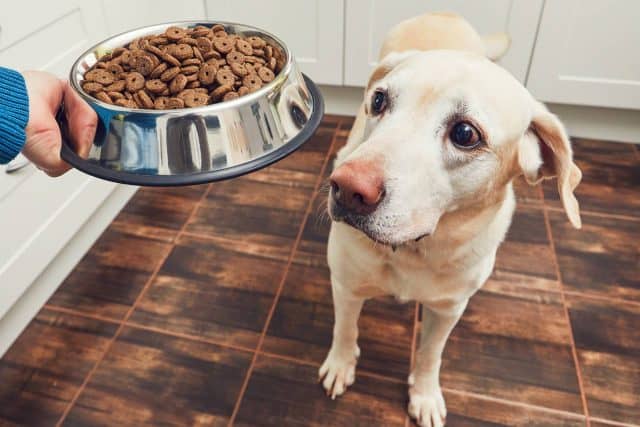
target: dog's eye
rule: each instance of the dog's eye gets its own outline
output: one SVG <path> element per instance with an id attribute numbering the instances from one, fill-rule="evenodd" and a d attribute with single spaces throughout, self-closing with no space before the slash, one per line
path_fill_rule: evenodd
<path id="1" fill-rule="evenodd" d="M 371 110 L 373 115 L 378 115 L 385 111 L 387 107 L 387 95 L 385 91 L 379 89 L 374 92 L 371 103 Z"/>
<path id="2" fill-rule="evenodd" d="M 481 137 L 479 131 L 474 126 L 467 122 L 458 122 L 452 128 L 449 136 L 451 140 L 457 147 L 465 149 L 471 149 L 476 147 L 481 141 Z"/>

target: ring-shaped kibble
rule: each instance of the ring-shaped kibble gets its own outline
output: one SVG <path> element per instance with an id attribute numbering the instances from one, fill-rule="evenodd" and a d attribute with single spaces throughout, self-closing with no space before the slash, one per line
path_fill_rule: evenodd
<path id="1" fill-rule="evenodd" d="M 196 40 L 196 47 L 203 53 L 209 52 L 212 48 L 212 41 L 205 37 L 201 37 Z"/>
<path id="2" fill-rule="evenodd" d="M 145 86 L 146 90 L 154 94 L 159 94 L 163 92 L 167 88 L 167 84 L 161 80 L 159 79 L 152 79 L 154 80 L 150 80 L 146 81 Z"/>
<path id="3" fill-rule="evenodd" d="M 251 44 L 245 40 L 239 39 L 236 42 L 236 47 L 239 51 L 245 55 L 252 55 L 253 53 L 253 48 Z"/>
<path id="4" fill-rule="evenodd" d="M 188 44 L 181 43 L 183 44 L 178 44 L 173 51 L 172 55 L 176 58 L 176 59 L 181 60 L 187 59 L 193 57 L 193 51 L 192 47 Z"/>
<path id="5" fill-rule="evenodd" d="M 216 50 L 222 54 L 226 54 L 230 52 L 233 48 L 233 44 L 226 36 L 225 38 L 220 38 L 216 39 L 213 43 Z"/>
<path id="6" fill-rule="evenodd" d="M 209 85 L 213 84 L 216 80 L 216 76 L 218 67 L 212 64 L 204 64 L 200 69 L 198 76 L 200 82 L 204 85 Z"/>
<path id="7" fill-rule="evenodd" d="M 178 98 L 174 97 L 170 98 L 167 104 L 167 109 L 177 109 L 184 108 L 184 101 Z"/>
<path id="8" fill-rule="evenodd" d="M 249 71 L 244 63 L 238 62 L 232 62 L 230 66 L 233 73 L 239 77 L 243 77 L 249 74 Z"/>
<path id="9" fill-rule="evenodd" d="M 97 99 L 103 102 L 111 104 L 113 103 L 112 99 L 103 91 L 96 93 L 95 96 Z"/>
<path id="10" fill-rule="evenodd" d="M 250 90 L 254 90 L 261 87 L 262 85 L 262 81 L 258 75 L 254 74 L 249 74 L 243 78 L 243 85 L 247 87 Z"/>
<path id="11" fill-rule="evenodd" d="M 143 88 L 145 83 L 145 79 L 143 75 L 137 72 L 131 72 L 126 79 L 126 89 L 130 92 L 135 92 Z"/>
<path id="12" fill-rule="evenodd" d="M 154 105 L 155 109 L 157 109 L 161 110 L 166 109 L 169 101 L 169 98 L 165 96 L 158 96 L 154 101 Z"/>
<path id="13" fill-rule="evenodd" d="M 234 50 L 234 51 L 229 52 L 226 56 L 226 60 L 228 64 L 236 63 L 240 63 L 244 62 L 245 57 L 243 53 Z"/>
<path id="14" fill-rule="evenodd" d="M 180 72 L 180 67 L 173 67 L 168 69 L 161 74 L 160 78 L 163 82 L 167 82 L 173 80 Z"/>
<path id="15" fill-rule="evenodd" d="M 164 63 L 160 63 L 157 67 L 154 68 L 150 75 L 151 78 L 158 78 L 166 71 L 168 67 L 166 63 L 162 62 Z"/>
<path id="16" fill-rule="evenodd" d="M 218 101 L 227 93 L 233 90 L 233 86 L 231 85 L 221 85 L 213 91 L 212 90 L 211 97 L 212 97 L 214 101 Z"/>
<path id="17" fill-rule="evenodd" d="M 106 87 L 105 86 L 105 91 L 110 92 L 123 92 L 126 86 L 126 81 L 124 80 L 118 80 L 111 84 Z"/>
<path id="18" fill-rule="evenodd" d="M 149 75 L 153 70 L 155 68 L 154 64 L 152 60 L 149 56 L 144 55 L 136 58 L 135 65 L 135 70 L 139 73 L 145 76 Z"/>
<path id="19" fill-rule="evenodd" d="M 186 107 L 195 107 L 207 105 L 209 97 L 209 95 L 194 91 L 189 93 L 183 98 Z"/>
<path id="20" fill-rule="evenodd" d="M 172 94 L 175 94 L 180 92 L 185 88 L 187 83 L 188 83 L 186 76 L 182 75 L 183 74 L 178 74 L 171 82 L 169 86 L 169 89 Z"/>
<path id="21" fill-rule="evenodd" d="M 216 81 L 221 85 L 231 85 L 235 82 L 235 77 L 234 73 L 230 70 L 220 69 L 216 74 Z"/>
<path id="22" fill-rule="evenodd" d="M 176 41 L 181 39 L 185 37 L 186 35 L 186 30 L 183 29 L 179 27 L 172 26 L 168 28 L 167 28 L 165 32 L 166 37 L 170 40 Z"/>
<path id="23" fill-rule="evenodd" d="M 154 103 L 150 96 L 143 90 L 139 90 L 137 93 L 139 99 L 143 107 L 147 109 L 151 109 L 154 107 Z"/>
<path id="24" fill-rule="evenodd" d="M 225 94 L 222 100 L 224 101 L 228 101 L 239 98 L 239 94 L 236 92 L 235 92 L 232 91 Z"/>
<path id="25" fill-rule="evenodd" d="M 275 77 L 275 76 L 272 70 L 268 68 L 263 66 L 258 69 L 257 73 L 261 80 L 266 83 L 271 82 Z"/>
<path id="26" fill-rule="evenodd" d="M 257 36 L 252 36 L 247 38 L 247 40 L 251 45 L 252 47 L 257 48 L 261 48 L 265 46 L 266 42 L 261 38 Z"/>
<path id="27" fill-rule="evenodd" d="M 90 81 L 83 84 L 82 87 L 84 91 L 90 94 L 95 94 L 101 91 L 104 89 L 102 85 L 96 82 L 92 82 Z"/>
<path id="28" fill-rule="evenodd" d="M 108 85 L 114 82 L 115 78 L 113 74 L 106 70 L 102 69 L 96 69 L 92 70 L 85 74 L 85 79 L 89 81 L 93 81 L 99 83 L 103 85 Z"/>

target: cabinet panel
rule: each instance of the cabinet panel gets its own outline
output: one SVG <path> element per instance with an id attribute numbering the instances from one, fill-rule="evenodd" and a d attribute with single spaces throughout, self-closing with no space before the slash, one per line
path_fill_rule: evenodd
<path id="1" fill-rule="evenodd" d="M 342 84 L 343 56 L 343 0 L 276 0 L 257 2 L 253 0 L 236 0 L 232 1 L 214 0 L 207 0 L 206 4 L 209 19 L 244 23 L 265 29 L 283 40 L 292 51 L 303 72 L 309 75 L 316 83 L 329 84 Z"/>
<path id="2" fill-rule="evenodd" d="M 637 24 L 637 19 L 640 15 L 640 2 L 631 2 L 627 0 L 610 0 L 606 2 L 599 0 L 546 0 L 530 71 L 528 86 L 535 96 L 544 101 L 573 104 L 640 109 L 640 56 L 636 53 L 640 42 L 640 29 Z"/>
<path id="3" fill-rule="evenodd" d="M 204 0 L 183 0 L 179 1 L 171 0 L 102 0 L 104 10 L 104 14 L 110 34 L 115 34 L 131 30 L 139 27 L 173 21 L 206 19 Z M 126 13 L 122 12 L 126 9 Z"/>
<path id="4" fill-rule="evenodd" d="M 400 2 L 391 2 L 380 0 L 346 0 L 345 73 L 345 85 L 364 86 L 368 76 L 376 64 L 380 47 L 387 32 L 395 25 L 405 19 L 431 11 L 450 11 L 460 14 L 472 24 L 480 34 L 487 34 L 505 32 L 511 36 L 511 46 L 508 52 L 499 62 L 514 74 L 520 81 L 524 82 L 534 41 L 539 16 L 543 0 L 488 0 L 480 2 L 474 2 L 467 0 L 408 0 Z"/>

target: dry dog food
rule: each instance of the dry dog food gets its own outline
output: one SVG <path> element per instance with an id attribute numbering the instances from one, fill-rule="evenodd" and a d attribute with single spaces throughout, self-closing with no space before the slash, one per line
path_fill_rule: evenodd
<path id="1" fill-rule="evenodd" d="M 218 24 L 211 27 L 199 26 L 192 28 L 169 27 L 163 34 L 152 35 L 136 39 L 124 47 L 119 47 L 101 57 L 97 63 L 84 74 L 83 90 L 103 102 L 129 108 L 157 109 L 161 110 L 201 106 L 231 100 L 255 91 L 272 81 L 284 65 L 285 56 L 282 50 L 258 36 L 245 37 L 227 32 L 224 26 Z"/>

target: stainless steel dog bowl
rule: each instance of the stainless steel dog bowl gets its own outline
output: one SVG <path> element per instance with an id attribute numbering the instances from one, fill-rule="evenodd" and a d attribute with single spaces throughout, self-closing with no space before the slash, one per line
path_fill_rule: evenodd
<path id="1" fill-rule="evenodd" d="M 189 21 L 168 23 L 137 29 L 105 40 L 84 53 L 73 66 L 70 76 L 70 85 L 98 114 L 98 128 L 88 158 L 82 158 L 73 150 L 74 144 L 69 139 L 68 124 L 63 110 L 57 115 L 63 136 L 62 158 L 76 168 L 99 178 L 127 184 L 154 186 L 188 185 L 227 179 L 257 170 L 275 162 L 293 152 L 312 136 L 319 124 L 323 114 L 323 100 L 315 84 L 300 72 L 292 55 L 283 42 L 265 31 L 245 25 L 215 21 Z M 282 49 L 286 55 L 285 65 L 273 81 L 257 91 L 234 100 L 202 107 L 163 111 L 125 108 L 101 102 L 84 92 L 81 86 L 84 72 L 96 63 L 100 55 L 146 35 L 160 33 L 170 26 L 190 27 L 217 24 L 224 24 L 228 32 L 250 36 L 258 35 Z"/>

